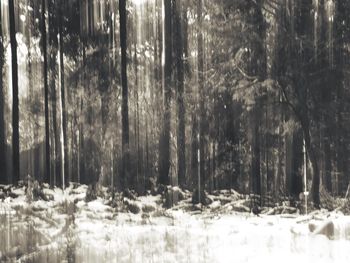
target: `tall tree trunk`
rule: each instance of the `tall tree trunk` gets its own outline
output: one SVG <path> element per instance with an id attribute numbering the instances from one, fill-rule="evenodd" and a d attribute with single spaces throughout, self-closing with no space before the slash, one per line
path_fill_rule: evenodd
<path id="1" fill-rule="evenodd" d="M 197 0 L 197 14 L 198 30 L 197 34 L 198 62 L 198 81 L 199 103 L 199 162 L 200 184 L 200 188 L 204 190 L 205 184 L 205 155 L 204 157 L 205 151 L 205 140 L 204 136 L 205 120 L 204 96 L 204 62 L 203 39 L 203 22 L 202 13 L 203 5 L 202 0 Z"/>
<path id="2" fill-rule="evenodd" d="M 250 74 L 257 76 L 260 81 L 264 80 L 266 76 L 266 54 L 264 50 L 265 31 L 264 20 L 263 13 L 262 15 L 263 1 L 259 0 L 254 3 L 250 2 L 252 6 L 248 10 L 248 21 L 251 21 L 251 27 L 253 31 L 253 36 L 250 44 L 253 55 L 251 59 Z M 261 182 L 260 155 L 261 151 L 260 146 L 260 129 L 261 109 L 262 111 L 261 102 L 261 98 L 256 98 L 254 108 L 252 114 L 252 137 L 252 155 L 251 162 L 252 189 L 255 194 L 261 194 Z"/>
<path id="3" fill-rule="evenodd" d="M 3 78 L 4 56 L 3 36 L 2 27 L 3 22 L 2 24 L 3 19 L 1 15 L 2 13 L 2 4 L 0 4 L 0 183 L 8 183 L 7 180 L 7 167 L 6 158 L 6 139 L 5 118 L 4 105 L 5 107 L 4 94 Z"/>
<path id="4" fill-rule="evenodd" d="M 53 2 L 49 2 L 48 8 L 49 10 L 49 27 L 50 59 L 49 67 L 50 69 L 50 87 L 52 103 L 52 118 L 54 138 L 54 156 L 55 154 L 54 163 L 54 183 L 58 186 L 62 186 L 61 169 L 61 159 L 60 146 L 61 148 L 60 138 L 58 130 L 57 115 L 57 91 L 56 87 L 57 71 L 57 63 L 58 43 L 57 32 L 58 34 L 57 19 L 57 13 L 56 15 L 57 5 Z"/>
<path id="5" fill-rule="evenodd" d="M 46 183 L 50 183 L 51 173 L 51 168 L 50 164 L 51 160 L 50 155 L 50 135 L 49 112 L 49 99 L 48 76 L 48 71 L 47 48 L 47 41 L 46 18 L 46 0 L 42 0 L 41 15 L 41 20 L 42 18 L 41 25 L 42 25 L 41 30 L 41 40 L 43 56 L 44 61 L 43 70 L 44 85 L 45 103 L 44 101 L 45 107 L 45 166 L 46 170 L 44 180 Z"/>
<path id="6" fill-rule="evenodd" d="M 33 3 L 27 0 L 26 0 L 24 4 L 28 7 L 25 13 L 27 24 L 24 30 L 27 48 L 28 51 L 26 59 L 27 70 L 28 90 L 28 94 L 26 102 L 27 106 L 31 104 L 33 95 L 32 66 L 31 42 L 32 19 L 32 17 L 28 11 L 29 7 L 33 7 Z M 36 142 L 35 141 L 36 139 L 34 135 L 35 126 L 35 118 L 36 114 L 31 112 L 28 117 L 30 118 L 29 130 L 30 136 L 34 139 L 28 151 L 28 158 L 26 170 L 26 174 L 33 176 L 35 175 L 33 170 L 34 164 L 33 157 L 33 153 L 35 146 Z"/>
<path id="7" fill-rule="evenodd" d="M 61 81 L 60 85 L 61 91 L 61 101 L 62 119 L 61 121 L 62 127 L 61 127 L 63 135 L 63 150 L 61 154 L 64 154 L 62 159 L 63 163 L 62 168 L 62 175 L 64 178 L 65 185 L 68 185 L 69 176 L 68 169 L 69 165 L 68 164 L 68 152 L 67 129 L 67 119 L 65 91 L 65 80 L 64 57 L 64 31 L 63 33 L 64 27 L 63 23 L 64 17 L 64 9 L 66 6 L 65 0 L 61 0 L 59 10 L 59 36 L 60 58 L 60 71 Z"/>
<path id="8" fill-rule="evenodd" d="M 182 14 L 181 1 L 174 2 L 176 15 L 176 21 L 174 29 L 175 31 L 174 33 L 176 37 L 176 54 L 177 62 L 176 60 L 177 80 L 177 88 L 178 86 L 177 95 L 177 113 L 178 117 L 177 138 L 177 148 L 178 170 L 178 182 L 181 187 L 186 187 L 186 170 L 185 147 L 185 113 L 186 115 L 184 100 L 184 70 L 183 47 L 183 40 L 182 21 L 181 16 Z"/>
<path id="9" fill-rule="evenodd" d="M 162 77 L 163 99 L 163 113 L 162 130 L 160 135 L 159 152 L 159 183 L 166 185 L 170 183 L 170 176 L 169 172 L 170 168 L 170 140 L 171 108 L 171 90 L 172 68 L 172 4 L 172 0 L 163 0 L 164 10 L 164 19 L 163 40 L 164 38 L 163 48 L 164 56 Z"/>
<path id="10" fill-rule="evenodd" d="M 12 128 L 13 132 L 12 139 L 13 161 L 13 184 L 17 184 L 20 178 L 20 163 L 19 128 L 19 108 L 18 85 L 18 75 L 17 52 L 16 30 L 15 23 L 14 0 L 9 0 L 9 9 L 10 31 L 11 54 L 12 62 L 12 93 L 13 97 L 12 102 Z"/>
<path id="11" fill-rule="evenodd" d="M 134 71 L 135 75 L 134 92 L 134 152 L 136 152 L 135 156 L 136 158 L 136 173 L 135 182 L 139 183 L 139 161 L 140 163 L 139 154 L 139 134 L 138 132 L 139 120 L 139 75 L 137 53 L 137 42 L 138 44 L 137 38 L 138 40 L 137 31 L 137 23 L 136 21 L 135 31 L 134 42 L 135 40 L 134 49 Z M 137 20 L 137 17 L 134 19 Z"/>
<path id="12" fill-rule="evenodd" d="M 120 27 L 120 35 L 121 57 L 121 72 L 122 94 L 122 155 L 122 186 L 124 189 L 128 188 L 133 181 L 130 177 L 129 170 L 129 157 L 130 153 L 129 144 L 129 129 L 128 96 L 128 91 L 127 68 L 127 41 L 126 8 L 126 0 L 119 0 L 119 5 Z"/>

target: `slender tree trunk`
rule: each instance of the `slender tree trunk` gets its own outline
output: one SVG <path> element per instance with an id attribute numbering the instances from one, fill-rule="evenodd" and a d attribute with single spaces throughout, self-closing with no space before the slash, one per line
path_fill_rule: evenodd
<path id="1" fill-rule="evenodd" d="M 198 186 L 198 176 L 197 178 L 198 172 L 198 122 L 197 117 L 195 113 L 192 113 L 192 124 L 191 143 L 191 178 L 193 183 L 192 187 L 195 188 L 199 187 Z"/>
<path id="2" fill-rule="evenodd" d="M 26 102 L 29 106 L 32 102 L 33 96 L 33 88 L 32 65 L 31 42 L 31 33 L 33 22 L 32 17 L 28 11 L 29 7 L 33 7 L 34 6 L 32 1 L 26 0 L 25 5 L 28 7 L 25 13 L 27 24 L 25 28 L 25 33 L 27 49 L 28 51 L 26 60 L 27 68 L 28 92 L 27 100 Z M 33 154 L 35 150 L 36 140 L 35 131 L 36 113 L 32 112 L 28 116 L 30 119 L 29 129 L 30 131 L 30 135 L 33 139 L 33 144 L 32 142 L 30 148 L 28 151 L 28 164 L 26 174 L 33 176 L 35 175 L 34 167 L 35 163 L 33 159 L 35 153 Z"/>
<path id="3" fill-rule="evenodd" d="M 2 13 L 2 4 L 0 4 L 0 183 L 9 183 L 7 182 L 7 178 L 6 147 L 6 138 L 5 117 L 4 106 L 5 106 L 4 95 L 3 76 L 4 58 L 3 33 L 2 31 L 3 19 L 1 15 Z"/>
<path id="4" fill-rule="evenodd" d="M 62 119 L 61 124 L 62 122 L 63 142 L 63 150 L 62 152 L 63 156 L 62 160 L 63 162 L 62 169 L 63 173 L 62 176 L 64 177 L 65 185 L 68 185 L 69 176 L 68 169 L 69 165 L 68 160 L 68 152 L 67 129 L 67 114 L 66 109 L 65 86 L 65 80 L 64 57 L 64 34 L 63 29 L 64 9 L 66 6 L 65 0 L 61 0 L 59 10 L 59 33 L 60 61 L 60 69 L 61 81 L 60 85 L 61 91 L 61 101 Z"/>
<path id="5" fill-rule="evenodd" d="M 251 174 L 252 190 L 254 194 L 261 195 L 261 181 L 260 160 L 260 130 L 259 111 L 258 107 L 253 110 L 253 122 L 251 123 L 252 127 L 252 145 L 251 170 Z"/>
<path id="6" fill-rule="evenodd" d="M 316 208 L 320 208 L 320 196 L 319 192 L 320 184 L 320 173 L 317 155 L 315 150 L 311 142 L 310 128 L 309 124 L 309 120 L 307 116 L 300 114 L 299 113 L 299 117 L 303 131 L 306 149 L 313 169 L 313 174 L 311 190 L 311 196 L 313 201 Z"/>
<path id="7" fill-rule="evenodd" d="M 17 184 L 20 178 L 20 157 L 19 134 L 19 108 L 18 85 L 18 75 L 17 52 L 17 45 L 16 36 L 15 19 L 14 4 L 14 0 L 9 0 L 9 9 L 10 31 L 11 54 L 12 62 L 12 93 L 13 97 L 12 102 L 12 127 L 13 133 L 12 137 L 13 157 L 13 184 Z"/>
<path id="8" fill-rule="evenodd" d="M 322 139 L 323 139 L 324 147 L 324 162 L 325 170 L 324 168 L 325 173 L 324 180 L 325 178 L 324 184 L 326 188 L 329 193 L 332 193 L 332 164 L 330 142 L 331 144 L 330 136 L 330 132 L 327 130 L 330 128 L 326 128 L 326 135 L 325 133 Z"/>
<path id="9" fill-rule="evenodd" d="M 183 48 L 183 35 L 181 22 L 182 22 L 181 16 L 182 14 L 181 5 L 181 1 L 179 1 L 174 3 L 175 7 L 176 17 L 176 22 L 174 27 L 176 38 L 176 54 L 177 62 L 176 60 L 177 80 L 177 88 L 178 86 L 177 95 L 177 113 L 178 117 L 177 138 L 177 148 L 178 170 L 178 182 L 181 187 L 186 187 L 186 169 L 185 146 L 185 113 L 186 115 L 184 100 L 184 71 Z"/>
<path id="10" fill-rule="evenodd" d="M 163 0 L 164 10 L 164 24 L 163 37 L 164 41 L 163 46 L 164 57 L 165 59 L 163 62 L 162 84 L 163 92 L 163 117 L 162 130 L 160 135 L 159 152 L 159 183 L 166 185 L 170 183 L 170 176 L 169 172 L 170 168 L 170 140 L 171 106 L 171 90 L 172 68 L 172 6 L 171 8 L 172 2 L 171 0 Z"/>
<path id="11" fill-rule="evenodd" d="M 241 156 L 239 147 L 241 143 L 241 138 L 240 129 L 241 123 L 240 125 L 240 120 L 237 120 L 236 126 L 237 128 L 235 129 L 237 129 L 235 133 L 233 154 L 234 168 L 234 188 L 235 186 L 237 191 L 239 187 L 239 179 L 242 179 L 241 174 L 241 165 L 240 160 Z"/>
<path id="12" fill-rule="evenodd" d="M 137 23 L 136 21 L 135 33 L 134 40 L 135 38 L 134 51 L 134 70 L 135 74 L 134 93 L 134 152 L 136 152 L 136 175 L 135 182 L 138 183 L 139 181 L 139 161 L 140 163 L 139 156 L 139 136 L 138 132 L 139 118 L 139 95 L 138 97 L 139 89 L 139 73 L 138 69 L 137 48 Z"/>
<path id="13" fill-rule="evenodd" d="M 48 80 L 48 76 L 47 41 L 46 18 L 45 12 L 46 14 L 46 0 L 42 0 L 41 15 L 42 22 L 41 33 L 41 40 L 43 55 L 44 63 L 43 68 L 43 72 L 45 100 L 44 105 L 45 103 L 45 163 L 46 173 L 43 180 L 47 183 L 51 183 L 50 178 L 51 178 L 50 155 L 50 134 L 49 111 L 49 95 Z"/>
<path id="14" fill-rule="evenodd" d="M 204 190 L 206 177 L 205 174 L 205 155 L 204 157 L 205 149 L 205 140 L 204 135 L 205 119 L 204 96 L 204 62 L 203 39 L 203 22 L 202 13 L 203 5 L 202 0 L 197 0 L 197 14 L 198 30 L 197 34 L 198 56 L 198 75 L 199 109 L 199 162 L 200 184 L 200 188 Z"/>
<path id="15" fill-rule="evenodd" d="M 48 8 L 49 10 L 49 27 L 50 59 L 49 67 L 50 69 L 50 87 L 52 103 L 52 118 L 54 138 L 54 173 L 54 183 L 58 186 L 62 186 L 61 169 L 61 159 L 62 157 L 60 151 L 60 138 L 58 130 L 57 115 L 57 93 L 56 86 L 57 72 L 58 74 L 57 67 L 58 39 L 57 36 L 58 31 L 57 22 L 57 15 L 56 13 L 57 9 L 57 5 L 53 2 L 49 2 Z"/>
<path id="16" fill-rule="evenodd" d="M 133 181 L 129 176 L 129 129 L 128 96 L 128 91 L 127 68 L 127 59 L 126 55 L 127 51 L 127 41 L 126 10 L 126 0 L 120 0 L 119 3 L 120 27 L 120 35 L 121 57 L 121 72 L 122 94 L 122 155 L 122 186 L 124 189 L 128 188 Z"/>

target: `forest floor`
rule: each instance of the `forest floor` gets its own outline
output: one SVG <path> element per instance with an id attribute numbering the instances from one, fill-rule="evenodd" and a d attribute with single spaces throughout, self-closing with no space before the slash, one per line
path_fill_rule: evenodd
<path id="1" fill-rule="evenodd" d="M 38 199 L 27 193 L 25 186 L 20 187 L 2 186 L 0 193 L 0 262 L 192 262 L 256 262 L 268 260 L 272 262 L 308 262 L 315 259 L 319 262 L 349 262 L 350 252 L 350 218 L 337 211 L 318 210 L 306 215 L 300 215 L 298 211 L 285 206 L 266 209 L 257 216 L 251 213 L 247 207 L 248 198 L 232 190 L 219 192 L 215 195 L 209 195 L 211 202 L 209 206 L 191 205 L 191 193 L 181 191 L 180 195 L 182 200 L 170 209 L 164 208 L 165 199 L 160 194 L 126 198 L 118 195 L 112 201 L 110 192 L 105 188 L 100 188 L 97 199 L 87 202 L 88 187 L 84 185 L 72 185 L 64 191 L 58 188 L 51 189 L 44 186 L 42 191 L 44 195 Z M 326 222 L 333 222 L 331 229 L 321 227 Z"/>

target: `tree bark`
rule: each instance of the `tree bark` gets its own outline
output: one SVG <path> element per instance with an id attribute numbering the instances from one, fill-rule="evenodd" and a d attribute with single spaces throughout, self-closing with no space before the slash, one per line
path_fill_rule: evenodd
<path id="1" fill-rule="evenodd" d="M 176 60 L 177 80 L 177 113 L 178 117 L 177 138 L 177 148 L 178 170 L 178 180 L 180 187 L 186 187 L 186 169 L 185 146 L 185 115 L 186 113 L 184 101 L 184 70 L 183 47 L 183 38 L 187 37 L 183 35 L 181 21 L 182 23 L 181 14 L 181 1 L 179 1 L 174 3 L 175 7 L 176 21 L 174 29 L 176 37 L 176 54 L 177 62 Z"/>
<path id="2" fill-rule="evenodd" d="M 120 36 L 121 58 L 121 73 L 122 95 L 122 156 L 122 184 L 123 190 L 131 186 L 130 183 L 134 180 L 131 180 L 129 172 L 129 125 L 128 92 L 127 67 L 127 41 L 126 8 L 126 0 L 120 0 L 119 3 L 120 29 Z"/>
<path id="3" fill-rule="evenodd" d="M 49 67 L 50 69 L 50 86 L 52 105 L 52 118 L 54 142 L 54 178 L 54 182 L 57 186 L 61 186 L 63 181 L 61 177 L 61 159 L 62 157 L 60 151 L 61 145 L 60 138 L 58 130 L 57 115 L 57 93 L 56 86 L 57 72 L 58 74 L 57 67 L 58 39 L 57 36 L 58 31 L 57 20 L 57 13 L 56 15 L 57 8 L 56 3 L 50 2 L 48 6 L 49 12 L 49 27 L 50 59 Z"/>
<path id="4" fill-rule="evenodd" d="M 50 183 L 51 173 L 50 160 L 51 162 L 50 153 L 50 135 L 49 112 L 49 100 L 48 77 L 48 72 L 47 49 L 47 39 L 46 22 L 46 18 L 45 14 L 46 10 L 46 0 L 42 0 L 41 15 L 41 20 L 42 18 L 41 25 L 42 25 L 41 30 L 41 40 L 43 55 L 44 63 L 43 68 L 43 72 L 45 100 L 44 105 L 45 103 L 45 166 L 46 170 L 44 180 L 46 183 Z"/>
<path id="5" fill-rule="evenodd" d="M 170 176 L 169 172 L 170 168 L 170 139 L 171 107 L 171 90 L 172 68 L 172 13 L 171 0 L 163 0 L 164 10 L 164 24 L 163 37 L 164 41 L 163 46 L 164 57 L 165 59 L 163 63 L 162 81 L 163 95 L 163 111 L 162 130 L 160 135 L 159 150 L 159 183 L 166 185 L 170 183 Z"/>
<path id="6" fill-rule="evenodd" d="M 328 130 L 328 128 L 326 128 L 326 135 L 325 133 L 323 137 L 324 149 L 324 163 L 325 167 L 324 170 L 325 174 L 324 179 L 325 179 L 324 183 L 326 190 L 330 193 L 332 193 L 332 164 L 330 143 L 331 143 L 330 137 L 330 133 Z"/>
<path id="7" fill-rule="evenodd" d="M 306 149 L 313 169 L 313 173 L 311 191 L 311 196 L 313 201 L 316 208 L 320 208 L 320 196 L 319 192 L 320 184 L 320 173 L 317 155 L 316 156 L 316 151 L 313 146 L 311 140 L 310 130 L 309 117 L 304 114 L 299 113 L 299 117 L 303 131 Z"/>
<path id="8" fill-rule="evenodd" d="M 67 119 L 65 91 L 65 80 L 64 57 L 64 34 L 63 29 L 64 9 L 66 6 L 65 0 L 61 0 L 59 10 L 59 33 L 60 61 L 60 69 L 61 81 L 60 85 L 61 91 L 61 102 L 62 118 L 62 122 L 63 140 L 63 153 L 64 157 L 62 159 L 63 163 L 62 167 L 64 180 L 66 185 L 68 185 L 69 178 L 68 167 L 69 167 L 68 162 L 68 152 L 67 129 Z"/>
<path id="9" fill-rule="evenodd" d="M 19 108 L 18 85 L 18 75 L 17 52 L 16 30 L 15 23 L 14 0 L 9 0 L 9 9 L 10 31 L 11 54 L 12 62 L 12 93 L 13 97 L 12 100 L 12 128 L 13 132 L 12 139 L 13 161 L 13 176 L 12 180 L 13 184 L 17 184 L 20 178 L 20 156 L 19 133 Z"/>
<path id="10" fill-rule="evenodd" d="M 3 76 L 4 58 L 3 34 L 2 27 L 3 23 L 2 22 L 2 6 L 0 3 L 0 183 L 8 183 L 7 180 L 7 176 L 6 147 L 6 136 L 5 117 L 4 106 L 5 106 L 4 95 Z"/>
<path id="11" fill-rule="evenodd" d="M 260 127 L 260 119 L 259 108 L 256 107 L 253 111 L 252 116 L 253 114 L 252 120 L 253 120 L 251 124 L 252 128 L 252 149 L 251 156 L 252 154 L 251 161 L 251 175 L 252 191 L 254 194 L 261 195 L 261 181 L 260 160 Z"/>
<path id="12" fill-rule="evenodd" d="M 198 56 L 198 81 L 199 103 L 199 162 L 200 184 L 200 188 L 204 190 L 206 178 L 205 171 L 205 139 L 204 135 L 205 123 L 205 118 L 204 95 L 204 61 L 203 38 L 203 22 L 202 13 L 203 5 L 202 0 L 197 0 L 197 16 L 198 30 L 197 34 Z"/>
<path id="13" fill-rule="evenodd" d="M 253 4 L 250 0 L 251 8 L 248 7 L 247 13 L 247 18 L 251 25 L 250 25 L 256 36 L 252 38 L 250 45 L 251 51 L 253 55 L 250 66 L 250 74 L 258 76 L 259 81 L 263 81 L 266 76 L 266 54 L 264 50 L 265 33 L 264 18 L 262 12 L 263 4 L 263 0 L 259 0 L 254 3 Z M 261 166 L 260 153 L 261 155 L 260 140 L 261 134 L 260 130 L 261 122 L 260 124 L 262 106 L 261 108 L 261 98 L 255 98 L 255 103 L 254 108 L 252 114 L 252 137 L 252 150 L 251 165 L 252 189 L 255 194 L 261 195 Z"/>

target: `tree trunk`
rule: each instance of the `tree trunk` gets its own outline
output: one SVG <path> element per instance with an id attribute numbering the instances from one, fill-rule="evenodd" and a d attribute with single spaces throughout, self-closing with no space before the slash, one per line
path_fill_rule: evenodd
<path id="1" fill-rule="evenodd" d="M 12 137 L 13 163 L 13 181 L 12 179 L 13 184 L 17 184 L 20 177 L 20 157 L 19 134 L 19 108 L 18 85 L 18 75 L 17 52 L 16 30 L 15 23 L 14 0 L 9 0 L 9 9 L 10 31 L 11 54 L 12 62 L 12 93 L 13 97 L 12 104 L 12 125 L 13 133 Z"/>
<path id="2" fill-rule="evenodd" d="M 58 186 L 62 186 L 61 169 L 61 159 L 60 146 L 61 148 L 60 138 L 58 130 L 57 115 L 57 92 L 56 88 L 57 70 L 57 66 L 58 40 L 57 35 L 58 31 L 57 22 L 57 16 L 56 12 L 57 8 L 56 3 L 50 2 L 48 6 L 49 12 L 49 27 L 50 59 L 49 67 L 50 69 L 50 87 L 52 103 L 52 118 L 54 138 L 54 168 L 54 183 Z"/>
<path id="3" fill-rule="evenodd" d="M 170 168 L 170 140 L 171 108 L 171 90 L 172 68 L 172 13 L 171 0 L 163 0 L 164 6 L 164 22 L 163 37 L 165 42 L 163 43 L 164 51 L 163 49 L 165 59 L 163 63 L 162 81 L 163 95 L 163 113 L 162 130 L 160 135 L 159 150 L 159 183 L 166 185 L 170 183 L 170 176 L 169 172 Z"/>
<path id="4" fill-rule="evenodd" d="M 299 119 L 300 117 L 301 124 L 303 131 L 306 149 L 313 169 L 313 174 L 311 190 L 311 197 L 313 201 L 316 208 L 320 208 L 320 195 L 319 191 L 320 185 L 320 172 L 319 168 L 318 159 L 314 148 L 311 142 L 310 128 L 309 123 L 308 117 L 304 115 L 300 114 L 299 115 Z"/>
<path id="5" fill-rule="evenodd" d="M 122 95 L 122 156 L 122 185 L 123 189 L 128 188 L 130 183 L 134 181 L 129 178 L 129 124 L 128 101 L 128 92 L 127 69 L 127 41 L 126 8 L 126 0 L 120 0 L 119 3 L 120 27 L 120 35 L 121 57 L 121 73 Z"/>
<path id="6" fill-rule="evenodd" d="M 140 163 L 139 154 L 139 128 L 138 130 L 139 124 L 139 94 L 138 96 L 139 90 L 139 74 L 138 70 L 139 64 L 138 66 L 137 51 L 137 32 L 136 34 L 135 32 L 134 56 L 134 70 L 135 75 L 134 92 L 134 152 L 136 152 L 136 172 L 135 183 L 137 183 L 138 185 L 139 179 L 139 161 Z M 136 33 L 137 28 L 136 26 L 134 30 L 135 30 Z"/>
<path id="7" fill-rule="evenodd" d="M 330 133 L 328 130 L 330 128 L 326 128 L 326 135 L 325 133 L 323 137 L 324 149 L 324 160 L 325 170 L 324 168 L 325 173 L 324 180 L 325 178 L 324 184 L 326 188 L 326 190 L 330 193 L 332 193 L 332 164 L 330 142 L 331 144 L 330 135 L 329 137 Z"/>
<path id="8" fill-rule="evenodd" d="M 260 123 L 259 108 L 255 108 L 253 111 L 252 124 L 251 122 L 252 132 L 252 142 L 251 163 L 251 175 L 252 191 L 254 194 L 261 195 L 261 181 L 260 160 Z"/>
<path id="9" fill-rule="evenodd" d="M 303 139 L 302 132 L 299 128 L 297 130 L 293 132 L 292 139 L 292 150 L 291 171 L 291 182 L 289 185 L 288 193 L 293 197 L 298 200 L 299 193 L 303 191 L 303 187 L 302 182 L 303 182 L 302 175 L 301 170 L 302 172 L 303 156 Z"/>
<path id="10" fill-rule="evenodd" d="M 177 94 L 177 113 L 178 117 L 177 138 L 177 148 L 178 170 L 178 180 L 180 187 L 186 187 L 186 169 L 185 146 L 185 113 L 186 115 L 184 100 L 184 71 L 183 48 L 183 35 L 181 21 L 182 23 L 181 14 L 181 1 L 174 2 L 175 7 L 176 21 L 174 29 L 175 31 L 174 33 L 176 37 L 176 54 L 177 62 L 176 60 L 177 80 L 177 88 L 178 86 Z"/>
<path id="11" fill-rule="evenodd" d="M 49 112 L 49 100 L 48 77 L 48 72 L 47 49 L 47 41 L 46 18 L 46 0 L 42 0 L 41 15 L 41 20 L 42 18 L 41 25 L 42 23 L 41 32 L 41 41 L 44 61 L 43 70 L 44 86 L 45 100 L 44 105 L 45 103 L 45 163 L 46 173 L 43 180 L 47 183 L 51 183 L 50 180 L 51 176 L 50 157 L 50 135 Z"/>
<path id="12" fill-rule="evenodd" d="M 198 186 L 198 176 L 197 178 L 198 172 L 198 123 L 197 118 L 195 113 L 192 113 L 192 126 L 191 145 L 191 172 L 192 186 L 193 188 L 197 188 Z"/>
<path id="13" fill-rule="evenodd" d="M 2 19 L 2 6 L 0 3 L 0 184 L 9 183 L 7 182 L 7 178 L 6 147 L 6 140 L 5 115 L 4 108 L 5 104 L 4 97 L 3 74 L 4 60 L 4 48 L 3 44 Z"/>
<path id="14" fill-rule="evenodd" d="M 203 39 L 203 23 L 202 13 L 203 5 L 202 0 L 197 0 L 197 14 L 198 30 L 197 34 L 198 56 L 198 81 L 199 103 L 199 160 L 200 188 L 204 190 L 206 177 L 205 174 L 205 142 L 204 132 L 205 126 L 205 119 L 204 96 L 204 62 Z"/>
<path id="15" fill-rule="evenodd" d="M 69 182 L 68 163 L 68 152 L 67 129 L 67 119 L 65 91 L 65 81 L 64 58 L 64 34 L 63 29 L 64 9 L 66 6 L 65 0 L 61 0 L 59 10 L 59 36 L 60 58 L 60 71 L 61 81 L 60 85 L 61 91 L 61 101 L 62 119 L 61 121 L 62 125 L 61 130 L 62 128 L 63 140 L 63 149 L 62 153 L 63 155 L 62 162 L 63 160 L 62 171 L 62 176 L 64 177 L 65 185 L 67 186 Z"/>
<path id="16" fill-rule="evenodd" d="M 253 55 L 251 59 L 250 70 L 250 74 L 257 76 L 260 81 L 264 80 L 266 76 L 266 54 L 264 50 L 265 33 L 264 20 L 262 12 L 263 4 L 263 0 L 259 0 L 254 3 L 250 3 L 251 7 L 246 11 L 248 12 L 247 17 L 248 21 L 251 21 L 251 27 L 258 38 L 256 37 L 253 38 L 250 43 L 250 48 L 252 49 Z M 252 137 L 252 153 L 251 162 L 252 189 L 255 194 L 261 195 L 261 171 L 260 167 L 261 163 L 260 156 L 261 152 L 260 145 L 260 136 L 261 138 L 260 129 L 261 122 L 260 124 L 262 106 L 261 105 L 261 98 L 256 98 L 254 108 L 252 114 Z"/>
<path id="17" fill-rule="evenodd" d="M 34 5 L 32 1 L 26 0 L 25 5 L 28 7 L 25 13 L 27 24 L 25 31 L 26 43 L 28 52 L 26 60 L 27 68 L 28 92 L 26 103 L 28 105 L 32 104 L 33 98 L 33 91 L 34 89 L 32 73 L 32 65 L 31 42 L 31 32 L 34 19 L 34 15 L 30 15 L 28 11 L 29 7 L 33 7 Z M 28 151 L 28 164 L 26 174 L 33 176 L 37 176 L 34 170 L 35 162 L 33 159 L 33 156 L 35 159 L 35 154 L 32 153 L 35 151 L 36 139 L 36 133 L 35 129 L 36 117 L 36 112 L 30 112 L 28 116 L 30 120 L 29 129 L 30 135 L 33 139 L 33 144 L 32 142 L 30 148 Z"/>

